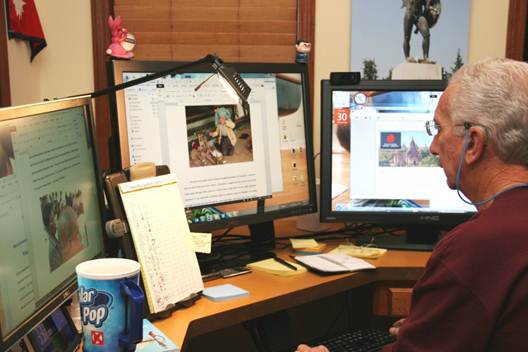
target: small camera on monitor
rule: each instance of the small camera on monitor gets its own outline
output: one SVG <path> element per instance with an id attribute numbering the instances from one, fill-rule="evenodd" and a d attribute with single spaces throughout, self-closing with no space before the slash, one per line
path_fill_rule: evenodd
<path id="1" fill-rule="evenodd" d="M 352 85 L 357 84 L 360 82 L 361 78 L 360 72 L 333 72 L 331 73 L 330 74 L 330 80 L 332 85 Z"/>

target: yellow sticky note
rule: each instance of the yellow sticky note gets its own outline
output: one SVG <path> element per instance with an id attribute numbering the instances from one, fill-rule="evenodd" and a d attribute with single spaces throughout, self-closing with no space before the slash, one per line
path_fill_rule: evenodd
<path id="1" fill-rule="evenodd" d="M 305 248 L 313 248 L 318 247 L 318 244 L 316 240 L 312 239 L 297 239 L 294 238 L 290 239 L 292 247 L 292 248 L 296 249 Z"/>
<path id="2" fill-rule="evenodd" d="M 288 263 L 296 267 L 298 270 L 293 270 L 285 266 L 272 258 L 250 263 L 246 266 L 255 271 L 261 271 L 280 276 L 290 276 L 299 274 L 303 273 L 307 271 L 304 267 L 296 263 L 290 262 L 288 260 Z"/>
<path id="3" fill-rule="evenodd" d="M 357 246 L 350 244 L 342 244 L 330 252 L 333 253 L 343 254 L 359 258 L 376 259 L 383 255 L 387 251 L 386 249 L 371 247 Z"/>
<path id="4" fill-rule="evenodd" d="M 204 253 L 208 254 L 211 253 L 211 249 L 212 235 L 211 233 L 206 233 L 190 232 L 189 243 L 194 252 Z"/>

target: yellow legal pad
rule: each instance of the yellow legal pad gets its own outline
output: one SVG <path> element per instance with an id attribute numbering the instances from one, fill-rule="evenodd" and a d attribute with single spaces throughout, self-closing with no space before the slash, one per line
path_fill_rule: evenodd
<path id="1" fill-rule="evenodd" d="M 294 263 L 289 261 L 287 262 L 291 264 L 297 268 L 297 270 L 293 270 L 276 261 L 272 258 L 263 260 L 247 264 L 247 267 L 255 271 L 260 271 L 269 273 L 280 276 L 289 276 L 301 274 L 307 271 L 304 267 L 296 263 Z"/>

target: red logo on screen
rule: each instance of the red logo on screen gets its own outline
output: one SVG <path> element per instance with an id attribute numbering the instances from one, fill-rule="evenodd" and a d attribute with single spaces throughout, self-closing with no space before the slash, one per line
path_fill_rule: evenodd
<path id="1" fill-rule="evenodd" d="M 105 346 L 104 345 L 104 333 L 101 331 L 92 331 L 91 334 L 91 341 L 93 345 Z"/>
<path id="2" fill-rule="evenodd" d="M 396 137 L 392 134 L 390 134 L 386 136 L 386 142 L 390 143 L 394 143 L 396 139 Z"/>

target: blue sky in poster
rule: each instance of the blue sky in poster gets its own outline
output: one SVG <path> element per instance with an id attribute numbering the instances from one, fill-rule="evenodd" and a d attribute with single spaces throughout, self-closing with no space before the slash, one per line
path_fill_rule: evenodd
<path id="1" fill-rule="evenodd" d="M 363 71 L 363 59 L 374 59 L 376 63 L 378 72 L 378 79 L 385 78 L 389 75 L 389 70 L 404 61 L 403 46 L 403 18 L 404 10 L 401 6 L 402 0 L 352 0 L 351 49 L 351 71 Z M 455 60 L 459 48 L 464 62 L 467 62 L 467 47 L 469 30 L 470 0 L 442 0 L 442 10 L 439 20 L 431 30 L 431 41 L 429 53 L 430 58 L 443 66 L 446 71 L 450 72 Z M 414 29 L 411 38 L 411 56 L 422 58 L 422 37 L 420 33 L 414 34 Z"/>

